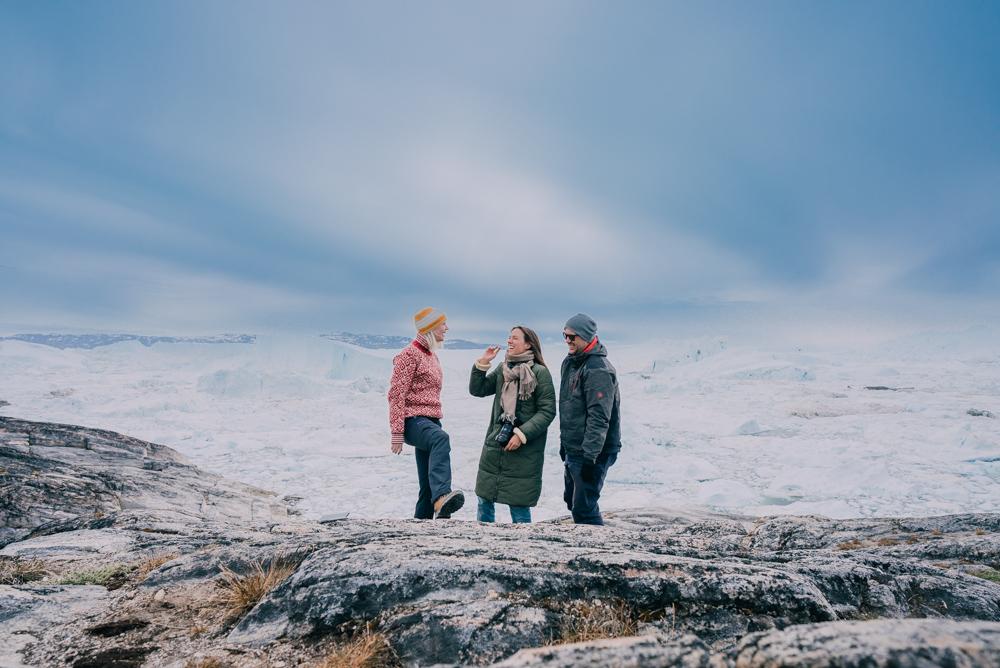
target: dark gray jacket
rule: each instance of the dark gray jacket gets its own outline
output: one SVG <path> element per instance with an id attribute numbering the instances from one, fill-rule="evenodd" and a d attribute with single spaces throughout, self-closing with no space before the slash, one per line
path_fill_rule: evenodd
<path id="1" fill-rule="evenodd" d="M 583 457 L 594 463 L 600 454 L 620 451 L 621 446 L 620 425 L 620 392 L 615 368 L 607 359 L 607 350 L 599 341 L 597 346 L 590 352 L 567 356 L 562 363 L 559 402 L 560 436 L 560 455 L 565 458 L 566 453 Z"/>

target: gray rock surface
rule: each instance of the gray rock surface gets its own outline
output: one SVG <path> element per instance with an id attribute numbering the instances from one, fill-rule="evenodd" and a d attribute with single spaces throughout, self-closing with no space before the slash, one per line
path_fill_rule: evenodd
<path id="1" fill-rule="evenodd" d="M 692 511 L 645 509 L 608 514 L 608 527 L 598 528 L 554 522 L 529 525 L 486 525 L 468 521 L 344 520 L 324 525 L 284 514 L 272 495 L 200 472 L 168 449 L 106 432 L 4 420 L 0 467 L 19 470 L 14 485 L 26 485 L 33 502 L 22 502 L 16 488 L 3 488 L 4 518 L 29 535 L 0 549 L 0 566 L 40 562 L 50 574 L 43 582 L 0 588 L 0 646 L 12 646 L 17 660 L 33 665 L 184 666 L 191 657 L 242 666 L 313 663 L 366 627 L 384 634 L 403 665 L 634 665 L 638 666 L 927 665 L 993 666 L 1000 647 L 1000 514 L 977 514 L 905 519 L 832 520 L 818 517 L 746 518 Z M 290 574 L 245 609 L 233 611 L 222 597 L 224 572 L 252 575 L 256 566 L 288 565 Z M 56 586 L 61 581 L 89 581 L 116 568 L 105 588 Z M 155 480 L 144 477 L 146 459 L 163 463 Z M 17 638 L 10 629 L 32 629 Z"/>
<path id="2" fill-rule="evenodd" d="M 1000 623 L 963 623 L 947 620 L 906 619 L 902 620 L 857 621 L 798 626 L 781 631 L 751 636 L 740 643 L 735 662 L 737 668 L 818 668 L 828 666 L 843 668 L 918 668 L 1000 666 Z"/>
<path id="3" fill-rule="evenodd" d="M 110 594 L 104 587 L 90 586 L 0 586 L 0 658 L 0 667 L 13 668 L 31 664 L 23 663 L 22 651 L 30 644 L 39 640 L 46 630 L 57 627 L 90 614 L 97 614 L 106 607 Z"/>
<path id="4" fill-rule="evenodd" d="M 236 482 L 199 470 L 170 448 L 102 430 L 0 417 L 0 524 L 6 531 L 0 537 L 4 543 L 21 537 L 45 523 L 78 517 L 95 517 L 130 509 L 171 510 L 194 519 L 215 518 L 236 521 L 287 517 L 288 509 L 273 493 Z"/>
<path id="5" fill-rule="evenodd" d="M 683 668 L 721 668 L 729 665 L 725 658 L 712 652 L 694 634 L 672 639 L 654 635 L 609 639 L 520 650 L 510 658 L 494 665 L 498 668 L 604 668 L 611 666 L 618 668 L 643 668 L 660 667 Z"/>
<path id="6" fill-rule="evenodd" d="M 907 619 L 901 620 L 847 621 L 795 626 L 785 630 L 754 634 L 743 639 L 733 656 L 712 652 L 695 636 L 668 637 L 652 635 L 526 649 L 495 665 L 499 668 L 597 668 L 606 666 L 656 668 L 829 668 L 982 668 L 1000 666 L 1000 623 L 942 620 Z"/>
<path id="7" fill-rule="evenodd" d="M 512 525 L 489 526 L 476 523 L 359 522 L 331 528 L 334 545 L 317 547 L 288 582 L 241 621 L 228 637 L 235 642 L 263 644 L 284 636 L 300 638 L 337 628 L 353 619 L 383 616 L 383 626 L 395 637 L 403 638 L 407 659 L 430 661 L 497 659 L 509 652 L 510 638 L 526 633 L 526 644 L 542 644 L 562 619 L 561 602 L 594 599 L 627 601 L 633 613 L 692 630 L 711 640 L 731 640 L 757 628 L 837 619 L 833 608 L 812 580 L 770 563 L 758 564 L 716 553 L 712 559 L 693 556 L 685 545 L 672 550 L 660 533 L 543 524 L 525 529 Z M 499 646 L 490 639 L 499 635 Z"/>

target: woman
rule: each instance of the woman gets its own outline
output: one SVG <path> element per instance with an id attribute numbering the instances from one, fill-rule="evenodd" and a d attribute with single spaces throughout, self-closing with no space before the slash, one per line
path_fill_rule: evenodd
<path id="1" fill-rule="evenodd" d="M 475 491 L 478 498 L 477 520 L 487 522 L 495 521 L 495 502 L 510 505 L 511 518 L 514 523 L 527 523 L 531 521 L 530 507 L 535 506 L 541 493 L 543 461 L 547 431 L 556 414 L 555 391 L 551 375 L 544 362 L 539 338 L 534 331 L 524 326 L 517 326 L 512 329 L 507 342 L 507 354 L 504 362 L 490 373 L 490 365 L 501 348 L 491 345 L 477 361 L 471 372 L 470 393 L 477 397 L 495 396 L 485 442 L 481 454 Z"/>
<path id="2" fill-rule="evenodd" d="M 441 401 L 442 369 L 435 351 L 441 347 L 448 329 L 445 314 L 432 308 L 424 308 L 414 316 L 414 324 L 417 331 L 416 339 L 393 358 L 393 368 L 388 395 L 391 438 L 391 452 L 400 454 L 404 442 L 414 446 L 418 476 L 419 490 L 414 517 L 418 519 L 446 519 L 464 505 L 464 494 L 459 490 L 451 490 L 450 438 L 441 425 L 442 412 Z"/>

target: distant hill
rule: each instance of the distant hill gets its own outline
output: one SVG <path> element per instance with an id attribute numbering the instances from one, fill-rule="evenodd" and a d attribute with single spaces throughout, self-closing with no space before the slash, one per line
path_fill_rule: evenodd
<path id="1" fill-rule="evenodd" d="M 14 336 L 0 337 L 0 341 L 5 340 L 14 340 L 50 346 L 61 349 L 92 349 L 128 341 L 137 341 L 147 347 L 160 343 L 188 343 L 211 344 L 236 343 L 241 344 L 252 344 L 256 342 L 256 336 L 244 334 L 226 334 L 214 336 L 193 337 L 146 336 L 126 334 L 19 334 Z"/>
<path id="2" fill-rule="evenodd" d="M 337 333 L 321 334 L 322 338 L 346 343 L 369 349 L 400 349 L 406 346 L 412 341 L 414 337 L 365 334 L 357 334 L 346 332 L 335 332 Z M 465 350 L 480 349 L 485 349 L 488 345 L 460 339 L 447 339 L 444 344 L 445 349 Z"/>
<path id="3" fill-rule="evenodd" d="M 159 343 L 235 344 L 255 344 L 258 336 L 245 334 L 225 334 L 213 336 L 193 337 L 149 336 L 126 334 L 52 334 L 31 333 L 0 337 L 0 341 L 13 340 L 49 346 L 60 349 L 91 349 L 129 341 L 137 341 L 147 348 Z M 320 334 L 322 338 L 342 342 L 369 349 L 400 349 L 412 342 L 412 337 L 337 332 L 326 334 Z M 488 345 L 461 339 L 452 339 L 445 342 L 445 349 L 461 350 L 484 349 Z"/>

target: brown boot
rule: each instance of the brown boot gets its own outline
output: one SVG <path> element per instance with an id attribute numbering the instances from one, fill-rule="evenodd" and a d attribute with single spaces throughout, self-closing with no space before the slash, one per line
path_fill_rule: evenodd
<path id="1" fill-rule="evenodd" d="M 464 495 L 462 491 L 458 490 L 454 490 L 438 498 L 434 503 L 435 519 L 447 519 L 464 505 Z"/>

